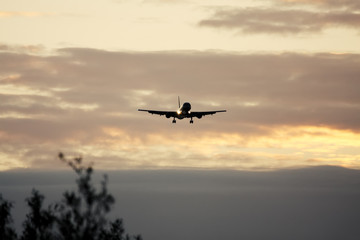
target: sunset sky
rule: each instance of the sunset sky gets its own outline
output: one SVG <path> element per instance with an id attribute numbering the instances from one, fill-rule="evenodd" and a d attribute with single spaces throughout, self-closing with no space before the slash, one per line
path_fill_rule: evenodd
<path id="1" fill-rule="evenodd" d="M 98 169 L 196 169 L 267 170 L 329 165 L 360 169 L 360 0 L 257 0 L 253 1 L 223 0 L 104 0 L 51 1 L 45 0 L 1 0 L 0 5 L 0 171 L 26 168 L 31 169 L 61 169 L 67 166 L 55 159 L 60 150 L 69 156 L 82 156 L 89 162 L 93 162 Z M 227 112 L 194 120 L 194 125 L 185 119 L 172 124 L 171 119 L 137 111 L 138 108 L 162 110 L 177 110 L 177 96 L 183 101 L 191 102 L 194 111 L 227 109 Z"/>

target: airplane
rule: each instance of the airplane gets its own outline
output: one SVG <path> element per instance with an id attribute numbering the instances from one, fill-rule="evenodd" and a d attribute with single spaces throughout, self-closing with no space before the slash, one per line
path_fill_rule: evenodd
<path id="1" fill-rule="evenodd" d="M 138 109 L 138 111 L 144 111 L 152 114 L 165 115 L 167 119 L 173 117 L 173 119 L 172 123 L 176 123 L 176 118 L 180 119 L 181 120 L 185 118 L 191 118 L 190 123 L 191 124 L 193 124 L 193 117 L 196 117 L 200 119 L 204 116 L 207 115 L 212 115 L 218 112 L 226 112 L 226 110 L 209 111 L 195 112 L 190 111 L 191 109 L 191 105 L 189 102 L 185 102 L 181 107 L 180 102 L 180 97 L 178 97 L 178 101 L 179 109 L 176 111 L 160 111 L 154 110 Z"/>

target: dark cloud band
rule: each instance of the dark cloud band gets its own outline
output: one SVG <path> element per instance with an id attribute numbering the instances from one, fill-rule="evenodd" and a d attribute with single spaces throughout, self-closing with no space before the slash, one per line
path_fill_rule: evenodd
<path id="1" fill-rule="evenodd" d="M 318 33 L 328 28 L 332 28 L 337 27 L 359 29 L 360 27 L 360 13 L 344 11 L 317 12 L 302 10 L 281 9 L 269 8 L 264 9 L 256 8 L 247 8 L 245 9 L 225 9 L 218 10 L 210 17 L 199 22 L 199 26 L 217 28 L 231 29 L 240 31 L 244 33 L 253 34 L 265 33 L 268 34 L 285 34 Z"/>

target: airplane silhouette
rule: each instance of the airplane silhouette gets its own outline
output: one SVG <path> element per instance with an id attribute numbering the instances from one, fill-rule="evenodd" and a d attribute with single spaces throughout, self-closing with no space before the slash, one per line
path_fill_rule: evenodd
<path id="1" fill-rule="evenodd" d="M 226 110 L 209 111 L 195 112 L 190 111 L 191 109 L 191 105 L 189 102 L 185 102 L 181 107 L 180 103 L 180 99 L 178 96 L 178 101 L 179 109 L 176 111 L 160 111 L 154 110 L 138 109 L 138 111 L 145 111 L 152 114 L 165 115 L 167 119 L 173 117 L 173 119 L 172 123 L 176 123 L 176 118 L 180 119 L 181 120 L 185 118 L 191 118 L 190 123 L 191 124 L 193 124 L 193 117 L 196 117 L 200 119 L 204 116 L 207 115 L 212 115 L 218 112 L 226 112 Z"/>

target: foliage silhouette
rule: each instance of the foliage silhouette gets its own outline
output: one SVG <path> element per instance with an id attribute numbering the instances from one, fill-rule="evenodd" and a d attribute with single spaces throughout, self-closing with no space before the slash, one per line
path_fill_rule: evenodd
<path id="1" fill-rule="evenodd" d="M 11 215 L 11 209 L 14 205 L 12 203 L 4 199 L 3 198 L 1 194 L 0 195 L 0 240 L 6 240 L 4 239 L 10 240 L 17 239 L 17 235 L 15 231 L 11 225 L 13 221 Z"/>
<path id="2" fill-rule="evenodd" d="M 53 212 L 50 208 L 47 210 L 42 209 L 43 203 L 45 197 L 36 190 L 32 190 L 32 197 L 26 199 L 27 204 L 30 209 L 30 213 L 27 214 L 26 219 L 23 224 L 24 229 L 22 235 L 21 240 L 34 240 L 32 239 L 47 240 L 54 239 L 53 226 L 56 218 Z"/>
<path id="3" fill-rule="evenodd" d="M 4 200 L 0 194 L 0 240 L 54 240 L 142 240 L 141 235 L 131 236 L 125 233 L 125 231 L 122 219 L 116 219 L 112 222 L 107 219 L 106 214 L 110 212 L 112 206 L 115 202 L 114 197 L 107 190 L 108 177 L 104 174 L 100 190 L 97 190 L 92 181 L 93 168 L 90 166 L 84 166 L 81 157 L 70 159 L 65 158 L 64 153 L 59 153 L 58 158 L 67 164 L 74 170 L 77 175 L 77 191 L 66 191 L 63 195 L 61 201 L 50 205 L 47 209 L 42 208 L 45 197 L 36 190 L 33 190 L 31 197 L 26 199 L 27 204 L 30 209 L 23 224 L 23 231 L 20 239 L 11 225 L 12 219 L 10 211 L 13 206 L 11 202 Z"/>

